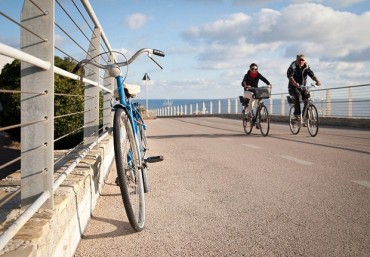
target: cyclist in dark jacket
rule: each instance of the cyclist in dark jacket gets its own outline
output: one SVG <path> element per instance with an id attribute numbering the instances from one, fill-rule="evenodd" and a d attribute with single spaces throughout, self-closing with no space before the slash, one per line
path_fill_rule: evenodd
<path id="1" fill-rule="evenodd" d="M 306 85 L 307 80 L 307 76 L 308 76 L 315 81 L 317 86 L 319 86 L 322 84 L 320 82 L 314 74 L 314 73 L 306 62 L 305 56 L 302 53 L 296 56 L 296 60 L 291 63 L 287 71 L 287 77 L 289 81 L 288 88 L 289 94 L 295 98 L 295 108 L 294 114 L 298 120 L 300 118 L 301 110 L 300 101 L 302 98 L 302 91 L 299 85 Z"/>
<path id="2" fill-rule="evenodd" d="M 269 86 L 271 87 L 270 83 L 262 74 L 258 72 L 258 67 L 256 63 L 252 63 L 249 70 L 248 71 L 244 76 L 243 80 L 241 84 L 244 89 L 244 98 L 249 99 L 248 110 L 247 116 L 250 118 L 252 117 L 252 111 L 255 100 L 252 96 L 253 96 L 253 90 L 250 91 L 251 88 L 258 88 L 258 84 L 259 80 L 261 80 Z"/>

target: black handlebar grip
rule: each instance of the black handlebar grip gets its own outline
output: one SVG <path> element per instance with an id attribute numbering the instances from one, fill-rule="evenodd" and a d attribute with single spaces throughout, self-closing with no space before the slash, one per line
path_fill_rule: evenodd
<path id="1" fill-rule="evenodd" d="M 165 53 L 159 50 L 155 49 L 153 49 L 153 54 L 159 56 L 164 57 L 165 55 Z"/>

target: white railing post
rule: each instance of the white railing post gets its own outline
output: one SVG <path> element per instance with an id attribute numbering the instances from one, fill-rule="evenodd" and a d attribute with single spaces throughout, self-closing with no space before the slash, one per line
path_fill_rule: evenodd
<path id="1" fill-rule="evenodd" d="M 199 107 L 197 102 L 196 105 L 196 112 L 195 110 L 197 116 L 199 113 Z"/>
<path id="2" fill-rule="evenodd" d="M 213 103 L 214 102 L 210 101 L 210 113 L 212 116 L 213 112 Z"/>
<path id="3" fill-rule="evenodd" d="M 285 114 L 285 99 L 284 94 L 281 94 L 281 111 L 280 112 L 281 116 L 284 116 Z"/>
<path id="4" fill-rule="evenodd" d="M 273 101 L 272 97 L 269 98 L 270 106 L 270 113 L 272 116 L 273 112 Z"/>
<path id="5" fill-rule="evenodd" d="M 187 105 L 185 105 L 184 108 L 184 114 L 187 115 Z"/>
<path id="6" fill-rule="evenodd" d="M 85 83 L 85 87 L 84 114 L 84 145 L 87 146 L 94 142 L 98 140 L 99 116 L 99 87 L 94 86 L 88 83 Z M 99 28 L 95 28 L 92 36 L 89 48 L 88 55 L 85 57 L 88 59 L 99 54 L 100 52 L 100 41 L 101 31 Z M 87 64 L 85 70 L 85 77 L 93 81 L 99 82 L 99 68 L 96 67 L 90 64 Z M 98 57 L 92 61 L 99 62 L 100 58 Z"/>
<path id="7" fill-rule="evenodd" d="M 190 115 L 193 115 L 193 108 L 191 103 L 190 106 Z"/>
<path id="8" fill-rule="evenodd" d="M 103 93 L 103 129 L 112 127 L 113 125 L 113 113 L 111 109 L 111 104 L 110 102 L 112 97 L 112 93 L 109 92 L 104 90 Z M 107 88 L 113 92 L 114 92 L 115 84 L 115 79 L 112 77 L 110 77 L 108 71 L 106 71 L 105 70 L 103 86 Z M 109 56 L 109 62 L 107 63 L 113 63 L 114 58 L 113 54 Z"/>
<path id="9" fill-rule="evenodd" d="M 352 105 L 352 89 L 350 86 L 348 89 L 348 117 L 352 117 L 353 106 Z"/>
<path id="10" fill-rule="evenodd" d="M 227 113 L 230 114 L 231 112 L 231 103 L 230 99 L 227 99 L 227 111 L 228 109 Z"/>
<path id="11" fill-rule="evenodd" d="M 21 123 L 34 123 L 21 128 L 21 204 L 23 210 L 33 204 L 38 197 L 45 192 L 48 192 L 50 196 L 41 208 L 52 209 L 54 204 L 53 194 L 54 152 L 54 46 L 54 1 L 44 0 L 39 0 L 36 5 L 44 11 L 42 14 L 34 4 L 29 1 L 24 1 L 21 16 L 21 24 L 45 40 L 40 39 L 24 29 L 21 29 L 21 50 L 24 52 L 51 63 L 51 68 L 47 70 L 43 70 L 33 65 L 23 62 L 21 64 L 21 91 L 34 92 L 41 92 L 36 95 L 21 94 Z"/>
<path id="12" fill-rule="evenodd" d="M 218 100 L 218 114 L 221 114 L 221 100 Z"/>
<path id="13" fill-rule="evenodd" d="M 235 114 L 239 113 L 238 112 L 238 98 L 235 98 Z"/>
<path id="14" fill-rule="evenodd" d="M 330 91 L 329 88 L 326 92 L 326 107 L 325 114 L 326 116 L 330 116 L 331 114 L 331 98 Z"/>

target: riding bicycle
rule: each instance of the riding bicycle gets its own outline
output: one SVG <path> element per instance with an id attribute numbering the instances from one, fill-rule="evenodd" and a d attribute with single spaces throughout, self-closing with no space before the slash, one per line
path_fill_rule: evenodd
<path id="1" fill-rule="evenodd" d="M 253 98 L 257 100 L 258 104 L 257 105 L 256 112 L 252 111 L 252 117 L 246 115 L 247 104 L 243 104 L 242 99 L 245 97 L 240 97 L 240 101 L 242 102 L 243 106 L 243 116 L 244 114 L 243 123 L 243 127 L 246 134 L 249 135 L 255 125 L 257 129 L 259 129 L 261 133 L 264 137 L 268 135 L 270 126 L 270 119 L 268 111 L 262 99 L 268 99 L 271 95 L 271 87 L 267 87 L 253 88 L 249 89 L 253 94 Z"/>
<path id="2" fill-rule="evenodd" d="M 136 105 L 129 100 L 138 93 L 138 88 L 124 83 L 127 73 L 125 78 L 122 76 L 120 67 L 127 66 L 133 62 L 140 54 L 144 53 L 162 69 L 162 68 L 151 56 L 152 54 L 163 57 L 166 55 L 163 52 L 158 50 L 147 48 L 143 48 L 138 51 L 129 59 L 123 62 L 118 62 L 113 64 L 103 65 L 94 61 L 94 59 L 104 54 L 111 54 L 111 52 L 104 52 L 87 60 L 83 60 L 79 62 L 73 72 L 75 72 L 79 69 L 87 64 L 93 65 L 102 69 L 108 70 L 110 76 L 116 78 L 117 89 L 115 91 L 115 98 L 118 102 L 111 108 L 114 112 L 113 129 L 113 137 L 116 166 L 118 178 L 118 182 L 127 216 L 132 227 L 136 231 L 140 231 L 144 228 L 145 218 L 145 207 L 144 192 L 148 192 L 149 188 L 147 177 L 147 163 L 151 162 L 155 162 L 163 160 L 163 156 L 155 156 L 144 158 L 147 150 L 145 132 L 146 127 Z"/>
<path id="3" fill-rule="evenodd" d="M 300 116 L 301 117 L 297 117 L 294 113 L 295 109 L 294 104 L 297 99 L 291 96 L 287 96 L 287 100 L 290 106 L 289 115 L 289 123 L 290 129 L 293 135 L 295 135 L 299 133 L 301 126 L 307 126 L 309 134 L 313 137 L 317 135 L 319 127 L 319 121 L 318 112 L 316 107 L 311 99 L 310 90 L 311 87 L 317 87 L 314 83 L 309 86 L 300 85 L 301 92 L 302 98 L 297 100 L 301 102 L 299 103 L 304 103 L 303 111 Z"/>

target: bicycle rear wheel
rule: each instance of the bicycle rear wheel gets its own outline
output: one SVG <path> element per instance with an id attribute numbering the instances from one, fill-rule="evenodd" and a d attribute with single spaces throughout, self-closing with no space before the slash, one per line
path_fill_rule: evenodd
<path id="1" fill-rule="evenodd" d="M 144 228 L 145 216 L 145 207 L 143 183 L 143 179 L 141 171 L 139 167 L 139 154 L 137 145 L 134 136 L 130 120 L 126 112 L 123 108 L 117 108 L 114 117 L 113 132 L 116 166 L 119 184 L 124 205 L 130 224 L 135 231 L 140 231 Z"/>
<path id="2" fill-rule="evenodd" d="M 296 119 L 295 114 L 294 116 L 295 107 L 293 106 L 291 106 L 289 113 L 289 123 L 290 129 L 293 135 L 295 135 L 299 133 L 300 129 L 300 121 Z"/>
<path id="3" fill-rule="evenodd" d="M 317 109 L 314 105 L 312 105 L 312 104 L 308 106 L 307 113 L 307 126 L 309 134 L 313 137 L 315 137 L 318 133 L 319 125 L 319 121 Z"/>
<path id="4" fill-rule="evenodd" d="M 261 104 L 258 117 L 258 121 L 257 121 L 259 125 L 260 131 L 262 135 L 262 136 L 266 137 L 268 135 L 270 127 L 270 120 L 268 111 L 266 106 Z"/>
<path id="5" fill-rule="evenodd" d="M 251 132 L 253 128 L 253 126 L 252 119 L 248 118 L 244 118 L 243 121 L 243 127 L 246 134 L 249 135 Z"/>

